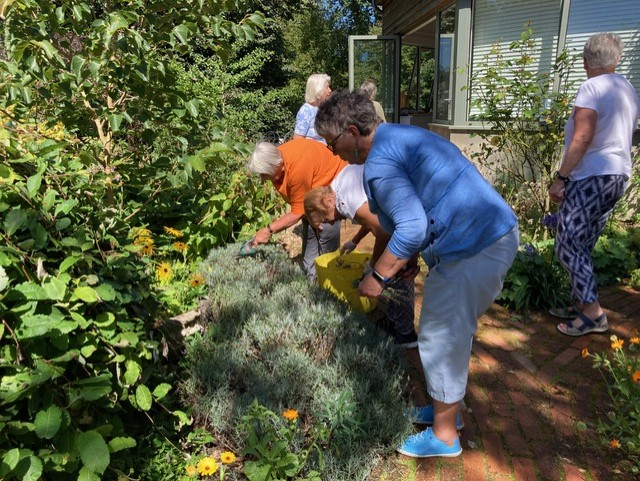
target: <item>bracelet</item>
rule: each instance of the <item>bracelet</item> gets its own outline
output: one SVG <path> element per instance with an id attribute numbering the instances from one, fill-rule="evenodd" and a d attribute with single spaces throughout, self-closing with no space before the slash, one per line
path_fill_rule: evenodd
<path id="1" fill-rule="evenodd" d="M 376 279 L 382 285 L 383 289 L 394 279 L 390 277 L 385 277 L 380 274 L 379 274 L 374 268 L 371 273 L 374 279 Z"/>
<path id="2" fill-rule="evenodd" d="M 270 234 L 271 235 L 275 234 L 274 233 L 274 232 L 270 225 L 266 225 L 268 226 L 266 227 L 268 231 Z"/>
<path id="3" fill-rule="evenodd" d="M 561 175 L 559 171 L 556 171 L 555 175 L 557 179 L 558 179 L 566 183 L 570 181 L 570 177 Z"/>

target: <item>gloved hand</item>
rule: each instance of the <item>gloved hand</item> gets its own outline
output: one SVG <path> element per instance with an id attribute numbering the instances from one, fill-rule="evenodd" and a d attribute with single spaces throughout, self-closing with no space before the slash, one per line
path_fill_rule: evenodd
<path id="1" fill-rule="evenodd" d="M 349 241 L 345 242 L 341 248 L 340 250 L 340 254 L 342 255 L 347 254 L 351 252 L 356 248 L 357 244 L 353 243 L 350 239 Z"/>

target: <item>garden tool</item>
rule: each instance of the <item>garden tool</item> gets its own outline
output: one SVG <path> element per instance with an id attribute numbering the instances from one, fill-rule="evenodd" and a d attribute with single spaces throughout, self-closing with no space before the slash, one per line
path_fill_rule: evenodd
<path id="1" fill-rule="evenodd" d="M 241 247 L 237 256 L 238 257 L 245 257 L 254 255 L 258 252 L 257 251 L 252 245 L 253 241 L 254 243 L 254 238 L 252 238 L 244 242 Z"/>

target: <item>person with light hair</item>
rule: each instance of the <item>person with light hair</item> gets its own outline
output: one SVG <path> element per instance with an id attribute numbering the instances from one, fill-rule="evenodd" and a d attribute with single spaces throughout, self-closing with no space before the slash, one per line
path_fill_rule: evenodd
<path id="1" fill-rule="evenodd" d="M 505 277 L 517 253 L 519 236 L 517 218 L 505 201 L 454 144 L 434 133 L 415 126 L 381 122 L 368 96 L 362 90 L 334 92 L 319 108 L 315 127 L 336 153 L 350 164 L 364 164 L 363 182 L 369 208 L 391 238 L 366 277 L 357 285 L 360 296 L 377 297 L 399 276 L 416 275 L 420 272 L 417 261 L 420 254 L 429 270 L 424 282 L 424 291 L 418 331 L 418 346 L 428 393 L 434 404 L 422 407 L 431 417 L 432 427 L 408 437 L 398 448 L 399 452 L 411 457 L 456 456 L 462 453 L 457 424 L 461 403 L 466 392 L 472 346 L 478 318 L 489 308 L 501 291 Z"/>
<path id="2" fill-rule="evenodd" d="M 272 235 L 293 226 L 302 219 L 303 226 L 302 240 L 303 266 L 308 279 L 312 281 L 316 279 L 315 258 L 319 255 L 337 250 L 340 246 L 340 224 L 322 224 L 322 229 L 317 232 L 309 227 L 309 223 L 304 216 L 304 196 L 310 190 L 316 187 L 329 185 L 332 181 L 347 164 L 334 154 L 324 145 L 311 139 L 297 138 L 278 146 L 267 142 L 260 142 L 256 144 L 254 151 L 247 165 L 249 172 L 259 175 L 264 182 L 270 181 L 281 196 L 291 207 L 290 211 L 282 216 L 272 219 L 270 223 L 256 232 L 251 246 L 268 243 Z"/>
<path id="3" fill-rule="evenodd" d="M 368 79 L 363 82 L 360 88 L 362 90 L 368 95 L 370 99 L 373 103 L 376 113 L 382 122 L 386 122 L 384 111 L 382 106 L 376 99 L 378 89 L 376 81 L 372 79 Z"/>
<path id="4" fill-rule="evenodd" d="M 315 118 L 318 107 L 331 93 L 330 83 L 331 79 L 327 74 L 313 74 L 307 79 L 305 98 L 305 102 L 299 110 L 296 116 L 293 138 L 309 138 L 325 144 L 325 139 L 318 135 L 315 129 Z"/>
<path id="5" fill-rule="evenodd" d="M 565 127 L 565 151 L 555 181 L 549 190 L 550 199 L 560 204 L 554 249 L 558 259 L 568 273 L 574 306 L 551 308 L 549 314 L 568 320 L 557 325 L 558 331 L 566 335 L 576 337 L 595 332 L 606 332 L 608 328 L 607 317 L 598 300 L 597 285 L 591 253 L 615 206 L 624 193 L 632 173 L 631 153 L 632 139 L 640 114 L 640 102 L 636 91 L 629 81 L 615 71 L 623 52 L 623 42 L 615 33 L 598 33 L 587 39 L 583 51 L 583 66 L 588 78 L 578 89 L 570 117 Z"/>

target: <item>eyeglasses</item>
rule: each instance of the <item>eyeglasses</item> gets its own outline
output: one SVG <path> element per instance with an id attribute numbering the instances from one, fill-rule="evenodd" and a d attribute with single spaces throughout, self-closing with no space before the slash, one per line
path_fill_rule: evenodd
<path id="1" fill-rule="evenodd" d="M 345 130 L 342 131 L 342 132 L 333 139 L 331 143 L 327 144 L 327 148 L 333 153 L 335 153 L 335 147 L 336 143 L 341 136 L 347 131 Z"/>

